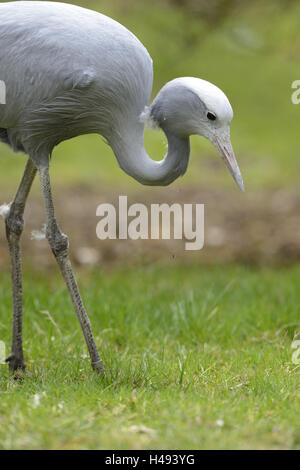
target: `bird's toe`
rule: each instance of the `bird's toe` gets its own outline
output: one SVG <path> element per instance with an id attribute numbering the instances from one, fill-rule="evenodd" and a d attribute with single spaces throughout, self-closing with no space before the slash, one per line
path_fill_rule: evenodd
<path id="1" fill-rule="evenodd" d="M 6 360 L 4 361 L 9 363 L 9 368 L 10 372 L 14 372 L 20 370 L 24 370 L 26 369 L 26 365 L 23 359 L 18 357 L 14 354 L 10 354 L 6 359 Z"/>

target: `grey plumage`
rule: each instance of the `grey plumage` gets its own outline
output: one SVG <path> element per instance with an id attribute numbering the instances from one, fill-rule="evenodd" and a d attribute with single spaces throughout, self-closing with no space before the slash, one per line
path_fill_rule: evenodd
<path id="1" fill-rule="evenodd" d="M 23 215 L 25 204 L 35 173 L 39 173 L 45 203 L 47 223 L 46 235 L 66 282 L 76 311 L 82 327 L 94 367 L 101 373 L 103 367 L 93 339 L 88 319 L 81 300 L 68 256 L 68 240 L 58 227 L 55 217 L 50 187 L 49 170 L 50 157 L 54 147 L 64 140 L 83 134 L 94 133 L 102 135 L 110 145 L 122 169 L 140 183 L 152 185 L 168 185 L 186 171 L 190 154 L 189 135 L 198 134 L 209 139 L 217 148 L 238 185 L 243 188 L 242 178 L 230 143 L 229 128 L 233 114 L 229 101 L 221 90 L 206 81 L 190 77 L 175 79 L 165 85 L 148 109 L 152 87 L 153 75 L 152 61 L 146 49 L 132 33 L 115 21 L 99 13 L 69 4 L 50 2 L 20 1 L 0 4 L 0 79 L 6 84 L 6 104 L 0 104 L 0 140 L 16 151 L 22 151 L 30 156 L 18 191 L 6 217 L 6 229 L 11 255 L 13 279 L 14 322 L 12 355 L 8 359 L 12 370 L 24 366 L 22 347 L 22 300 L 21 267 L 19 241 L 23 226 Z M 144 121 L 149 121 L 162 129 L 168 138 L 168 152 L 162 161 L 154 161 L 148 156 L 144 147 Z"/>
<path id="2" fill-rule="evenodd" d="M 118 132 L 117 124 L 131 114 L 139 115 L 149 100 L 152 86 L 152 61 L 145 48 L 130 32 L 113 20 L 93 11 L 67 4 L 47 2 L 15 2 L 0 4 L 0 60 L 1 80 L 5 81 L 7 88 L 7 106 L 0 106 L 0 127 L 7 128 L 11 146 L 16 149 L 23 147 L 26 153 L 34 153 L 40 150 L 41 145 L 49 152 L 61 141 L 79 134 L 97 132 L 109 139 Z"/>

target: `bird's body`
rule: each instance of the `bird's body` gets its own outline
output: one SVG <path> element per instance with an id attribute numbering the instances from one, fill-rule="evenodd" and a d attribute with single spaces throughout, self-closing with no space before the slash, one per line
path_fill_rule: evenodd
<path id="1" fill-rule="evenodd" d="M 50 2 L 25 2 L 0 3 L 0 77 L 7 85 L 7 106 L 0 106 L 0 128 L 8 129 L 8 141 L 15 150 L 23 149 L 27 153 L 35 152 L 42 144 L 50 152 L 59 142 L 78 135 L 90 133 L 97 133 L 102 135 L 109 141 L 122 132 L 123 127 L 136 132 L 142 128 L 139 116 L 149 101 L 152 88 L 152 61 L 146 49 L 132 33 L 115 21 L 99 13 L 69 4 Z"/>
<path id="2" fill-rule="evenodd" d="M 193 134 L 204 136 L 215 145 L 237 184 L 243 189 L 242 179 L 230 141 L 230 125 L 233 115 L 232 108 L 225 94 L 218 88 L 207 81 L 191 77 L 173 79 L 162 88 L 151 105 L 147 107 L 151 95 L 153 76 L 152 61 L 146 49 L 132 33 L 115 21 L 103 15 L 74 5 L 43 1 L 19 1 L 0 4 L 0 82 L 5 84 L 6 93 L 5 104 L 0 103 L 0 140 L 18 151 L 28 154 L 29 158 L 21 183 L 11 206 L 2 208 L 0 212 L 5 213 L 6 231 L 11 257 L 13 288 L 13 330 L 12 353 L 8 359 L 11 371 L 24 367 L 22 343 L 22 286 L 21 263 L 19 240 L 23 229 L 23 216 L 25 205 L 35 174 L 39 173 L 46 211 L 46 236 L 67 285 L 87 343 L 93 366 L 98 372 L 102 372 L 103 366 L 94 341 L 89 321 L 82 302 L 68 255 L 68 239 L 59 229 L 55 216 L 49 176 L 49 164 L 53 148 L 62 141 L 82 134 L 95 133 L 102 135 L 111 147 L 122 169 L 139 182 L 149 185 L 167 185 L 186 172 L 190 153 L 189 136 Z M 144 147 L 144 125 L 147 121 L 162 129 L 168 139 L 168 152 L 161 161 L 151 160 Z"/>

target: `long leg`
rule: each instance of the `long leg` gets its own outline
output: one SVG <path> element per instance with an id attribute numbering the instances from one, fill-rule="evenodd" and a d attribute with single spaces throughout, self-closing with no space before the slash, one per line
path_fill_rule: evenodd
<path id="1" fill-rule="evenodd" d="M 12 344 L 11 354 L 6 360 L 9 364 L 10 371 L 14 371 L 18 369 L 25 369 L 25 365 L 23 356 L 22 337 L 22 272 L 20 248 L 20 239 L 24 225 L 23 217 L 26 201 L 37 170 L 32 161 L 29 158 L 23 176 L 15 197 L 5 218 L 6 232 L 9 247 L 11 262 L 12 288 L 13 310 L 13 321 Z"/>
<path id="2" fill-rule="evenodd" d="M 92 362 L 92 366 L 99 374 L 103 372 L 104 368 L 94 341 L 89 319 L 85 310 L 79 291 L 68 254 L 68 247 L 69 245 L 67 236 L 61 232 L 55 217 L 54 207 L 52 198 L 48 165 L 44 165 L 39 168 L 39 173 L 46 210 L 46 236 L 55 257 L 62 273 L 70 294 L 72 302 L 81 326 L 89 352 Z"/>

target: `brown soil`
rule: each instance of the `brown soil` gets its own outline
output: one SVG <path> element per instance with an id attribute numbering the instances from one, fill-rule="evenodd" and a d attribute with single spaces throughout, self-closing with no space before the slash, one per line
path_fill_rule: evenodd
<path id="1" fill-rule="evenodd" d="M 242 194 L 235 190 L 229 191 L 200 191 L 196 189 L 148 189 L 129 195 L 128 205 L 137 202 L 146 204 L 167 202 L 194 203 L 205 203 L 205 245 L 201 251 L 184 251 L 185 240 L 137 240 L 110 240 L 100 241 L 96 236 L 96 225 L 99 219 L 96 215 L 96 207 L 103 202 L 117 203 L 116 191 L 102 193 L 83 188 L 78 188 L 57 194 L 55 198 L 57 216 L 63 231 L 69 235 L 72 259 L 79 264 L 108 264 L 127 261 L 134 262 L 149 262 L 160 259 L 207 263 L 237 262 L 246 264 L 259 265 L 266 264 L 271 265 L 288 264 L 300 261 L 300 189 L 281 190 Z M 34 197 L 29 200 L 25 216 L 26 228 L 22 241 L 24 257 L 27 262 L 46 267 L 54 265 L 54 261 L 46 241 L 31 240 L 31 231 L 42 228 L 44 218 L 42 201 L 38 198 Z M 0 230 L 0 268 L 7 269 L 9 261 L 3 221 Z"/>

